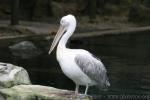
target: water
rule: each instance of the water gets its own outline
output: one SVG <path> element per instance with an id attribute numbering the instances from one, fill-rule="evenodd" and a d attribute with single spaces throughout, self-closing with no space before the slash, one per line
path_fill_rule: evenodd
<path id="1" fill-rule="evenodd" d="M 108 91 L 100 91 L 95 87 L 93 87 L 89 88 L 89 94 L 94 95 L 92 96 L 96 99 L 100 98 L 103 100 L 109 99 L 113 99 L 114 100 L 119 99 L 124 95 L 132 95 L 131 99 L 132 97 L 133 99 L 135 94 L 135 96 L 141 95 L 139 100 L 141 100 L 142 96 L 149 95 L 150 93 L 150 33 L 146 33 L 142 32 L 144 33 L 130 34 L 112 35 L 98 36 L 86 38 L 72 38 L 69 43 L 68 46 L 72 48 L 80 48 L 85 49 L 89 51 L 101 59 L 104 64 L 105 65 L 108 72 L 108 76 L 111 84 L 111 86 Z M 58 88 L 73 90 L 74 90 L 75 86 L 73 82 L 69 79 L 62 73 L 60 68 L 57 62 L 55 57 L 55 53 L 53 52 L 51 56 L 47 54 L 50 46 L 50 42 L 53 40 L 47 40 L 44 38 L 29 38 L 25 40 L 27 40 L 32 41 L 43 53 L 39 56 L 34 58 L 28 59 L 22 59 L 12 56 L 12 54 L 8 48 L 8 46 L 23 40 L 14 40 L 7 42 L 5 42 L 1 41 L 0 44 L 4 44 L 0 46 L 0 61 L 3 62 L 7 62 L 22 66 L 29 72 L 30 77 L 33 84 L 39 84 L 43 85 L 52 86 Z M 83 92 L 85 87 L 81 87 L 81 92 Z M 137 96 L 136 99 L 133 100 L 137 100 Z"/>

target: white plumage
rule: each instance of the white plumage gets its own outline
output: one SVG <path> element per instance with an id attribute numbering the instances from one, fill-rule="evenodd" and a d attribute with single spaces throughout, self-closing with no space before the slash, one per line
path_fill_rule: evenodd
<path id="1" fill-rule="evenodd" d="M 104 89 L 110 86 L 107 76 L 107 73 L 105 68 L 101 61 L 92 55 L 92 54 L 85 50 L 81 49 L 72 49 L 66 48 L 66 44 L 69 38 L 73 33 L 76 27 L 76 20 L 74 16 L 72 15 L 67 15 L 62 18 L 60 22 L 60 27 L 54 39 L 50 49 L 49 54 L 53 51 L 54 48 L 57 44 L 58 43 L 56 55 L 58 61 L 64 74 L 72 80 L 73 80 L 76 85 L 76 88 L 75 93 L 78 94 L 78 89 L 80 84 L 81 85 L 86 86 L 85 95 L 87 94 L 88 88 L 90 86 L 97 85 L 100 89 Z"/>

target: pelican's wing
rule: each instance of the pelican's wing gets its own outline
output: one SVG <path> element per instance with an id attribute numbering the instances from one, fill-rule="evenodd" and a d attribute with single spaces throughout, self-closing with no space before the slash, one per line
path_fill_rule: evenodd
<path id="1" fill-rule="evenodd" d="M 95 57 L 91 55 L 85 55 L 79 54 L 75 57 L 75 61 L 76 63 L 87 76 L 98 83 L 99 84 L 97 84 L 100 89 L 104 89 L 108 87 L 109 86 L 110 86 L 107 75 L 107 72 L 104 66 L 100 60 L 101 59 L 98 59 Z"/>

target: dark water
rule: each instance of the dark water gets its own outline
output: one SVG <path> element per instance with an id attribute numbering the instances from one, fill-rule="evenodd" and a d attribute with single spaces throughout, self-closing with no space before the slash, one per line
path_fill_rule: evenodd
<path id="1" fill-rule="evenodd" d="M 68 45 L 69 47 L 74 48 L 80 48 L 85 49 L 89 51 L 101 59 L 104 64 L 105 65 L 108 72 L 108 76 L 111 84 L 111 86 L 108 91 L 100 91 L 95 87 L 93 87 L 89 88 L 89 94 L 94 95 L 92 96 L 96 99 L 98 98 L 103 100 L 110 99 L 116 100 L 117 99 L 123 99 L 127 98 L 137 100 L 142 100 L 142 98 L 145 98 L 145 100 L 150 99 L 149 94 L 150 96 L 150 34 L 148 33 L 138 33 L 136 34 L 108 35 L 96 37 L 82 38 L 75 38 L 71 39 Z M 7 43 L 7 45 L 4 45 L 3 41 L 0 44 L 3 44 L 3 45 L 0 46 L 0 61 L 3 62 L 7 62 L 22 66 L 29 72 L 30 77 L 33 84 L 38 84 L 56 87 L 56 88 L 60 88 L 65 89 L 74 90 L 75 86 L 73 82 L 63 75 L 59 66 L 56 60 L 54 51 L 51 56 L 47 53 L 49 49 L 52 40 L 48 40 L 44 38 L 39 38 L 35 39 L 27 39 L 25 40 L 31 41 L 42 51 L 42 55 L 29 59 L 22 59 L 12 56 L 11 52 L 8 48 L 8 46 L 16 43 L 23 40 L 13 40 Z M 83 92 L 85 87 L 81 87 L 81 92 Z M 129 98 L 128 96 L 122 97 L 125 95 L 129 95 Z"/>

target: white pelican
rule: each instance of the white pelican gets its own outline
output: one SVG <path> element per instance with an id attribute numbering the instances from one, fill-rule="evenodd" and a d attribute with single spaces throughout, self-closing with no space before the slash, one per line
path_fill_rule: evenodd
<path id="1" fill-rule="evenodd" d="M 73 33 L 76 27 L 76 20 L 74 16 L 69 14 L 69 15 L 62 17 L 61 21 L 60 22 L 60 27 L 52 43 L 51 47 L 49 51 L 49 55 L 51 53 L 57 44 L 58 43 L 56 54 L 57 60 L 59 63 L 64 74 L 72 80 L 76 84 L 75 93 L 76 94 L 78 94 L 79 86 L 80 85 L 86 86 L 85 93 L 84 93 L 86 96 L 88 89 L 88 87 L 91 86 L 96 85 L 101 89 L 106 89 L 110 84 L 108 80 L 106 70 L 101 60 L 93 56 L 92 54 L 85 50 L 81 49 L 72 49 L 66 48 L 66 43 Z"/>

